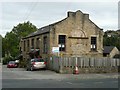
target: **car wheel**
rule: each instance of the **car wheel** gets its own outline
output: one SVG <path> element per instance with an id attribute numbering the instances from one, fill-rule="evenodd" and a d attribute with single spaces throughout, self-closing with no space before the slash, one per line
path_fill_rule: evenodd
<path id="1" fill-rule="evenodd" d="M 43 70 L 46 70 L 48 68 L 43 68 Z"/>
<path id="2" fill-rule="evenodd" d="M 27 69 L 26 67 L 26 71 L 29 71 L 28 67 Z"/>
<path id="3" fill-rule="evenodd" d="M 32 66 L 31 66 L 30 70 L 33 71 L 34 70 Z"/>

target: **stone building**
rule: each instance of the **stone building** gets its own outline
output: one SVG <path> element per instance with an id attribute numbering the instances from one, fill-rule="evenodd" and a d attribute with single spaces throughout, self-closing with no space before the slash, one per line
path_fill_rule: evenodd
<path id="1" fill-rule="evenodd" d="M 120 54 L 120 51 L 116 48 L 118 47 L 112 46 L 104 46 L 103 55 L 104 57 L 108 57 L 112 58 L 116 55 Z"/>
<path id="2" fill-rule="evenodd" d="M 38 54 L 42 56 L 44 58 L 46 58 L 53 55 L 58 55 L 58 54 L 62 56 L 77 56 L 84 57 L 82 56 L 93 57 L 102 57 L 103 55 L 103 30 L 100 28 L 94 23 L 89 19 L 89 14 L 85 14 L 79 10 L 75 12 L 68 11 L 70 12 L 67 12 L 67 17 L 64 19 L 55 23 L 49 25 L 41 28 L 35 32 L 21 39 L 20 47 L 24 58 L 26 58 L 29 52 L 35 52 L 39 51 Z M 53 47 L 55 47 L 59 48 L 59 53 L 56 53 L 52 52 Z"/>

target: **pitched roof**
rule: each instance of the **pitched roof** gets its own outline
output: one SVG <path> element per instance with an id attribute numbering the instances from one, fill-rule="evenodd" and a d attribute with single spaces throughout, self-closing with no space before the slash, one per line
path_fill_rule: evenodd
<path id="1" fill-rule="evenodd" d="M 65 18 L 57 22 L 51 24 L 43 27 L 34 32 L 23 38 L 23 39 L 35 36 L 45 33 L 46 33 L 50 31 L 50 27 L 51 27 L 67 19 L 68 18 Z"/>
<path id="2" fill-rule="evenodd" d="M 104 46 L 103 54 L 104 53 L 110 53 L 113 49 L 115 46 Z"/>
<path id="3" fill-rule="evenodd" d="M 25 37 L 26 38 L 27 38 L 39 35 L 45 33 L 49 32 L 50 30 L 50 25 L 43 27 L 32 33 Z"/>
<path id="4" fill-rule="evenodd" d="M 45 33 L 46 33 L 50 31 L 50 27 L 62 22 L 68 18 L 69 16 L 57 22 L 51 24 L 47 26 L 43 27 L 39 29 L 35 32 L 32 33 L 25 37 L 26 38 L 27 38 L 39 35 Z M 93 24 L 101 30 L 104 30 L 100 28 L 94 23 L 89 19 Z M 79 9 L 78 11 L 74 12 L 72 12 L 70 13 L 76 14 L 77 12 L 81 12 L 82 13 Z M 68 14 L 70 12 L 69 10 Z M 83 13 L 84 14 L 86 15 L 87 14 Z M 23 37 L 23 39 L 24 39 L 24 38 Z"/>

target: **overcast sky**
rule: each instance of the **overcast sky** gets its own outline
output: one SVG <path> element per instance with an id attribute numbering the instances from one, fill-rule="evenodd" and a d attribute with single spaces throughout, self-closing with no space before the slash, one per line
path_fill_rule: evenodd
<path id="1" fill-rule="evenodd" d="M 67 17 L 67 12 L 70 11 L 74 11 L 80 10 L 84 13 L 88 13 L 90 17 L 91 20 L 101 28 L 105 31 L 109 29 L 112 30 L 117 30 L 118 28 L 118 1 L 116 0 L 113 2 L 111 0 L 104 2 L 98 2 L 98 0 L 91 2 L 1 2 L 0 5 L 1 11 L 0 9 L 1 14 L 0 16 L 0 20 L 2 20 L 2 23 L 1 21 L 0 25 L 2 25 L 2 27 L 0 29 L 0 34 L 3 36 L 5 36 L 6 32 L 10 32 L 14 26 L 19 25 L 17 24 L 22 23 L 25 21 L 29 21 L 39 28 L 53 23 L 60 20 L 65 19 L 63 18 Z"/>

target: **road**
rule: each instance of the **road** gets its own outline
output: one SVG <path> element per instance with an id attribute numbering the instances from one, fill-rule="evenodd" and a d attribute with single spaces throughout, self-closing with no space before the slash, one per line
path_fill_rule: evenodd
<path id="1" fill-rule="evenodd" d="M 111 74 L 81 74 L 77 75 L 69 74 L 62 74 L 56 73 L 52 71 L 46 70 L 32 71 L 25 71 L 25 69 L 21 68 L 6 68 L 5 64 L 2 68 L 2 88 L 118 88 L 118 75 L 117 73 Z"/>

